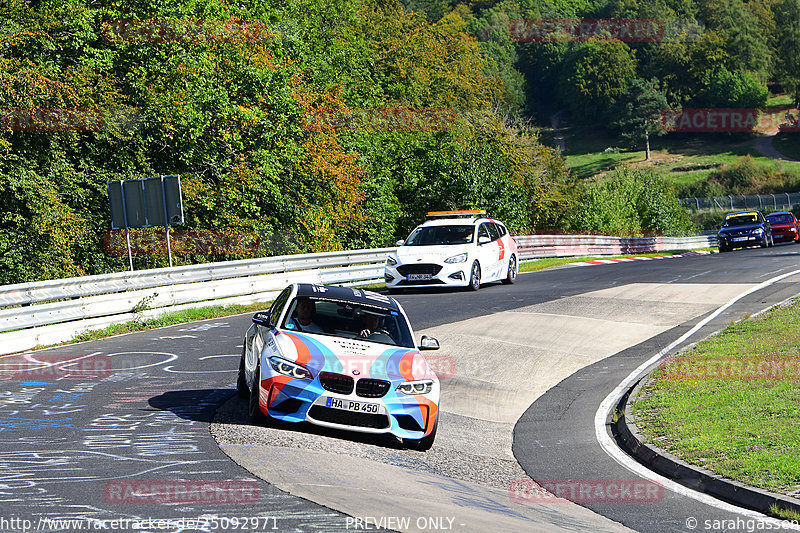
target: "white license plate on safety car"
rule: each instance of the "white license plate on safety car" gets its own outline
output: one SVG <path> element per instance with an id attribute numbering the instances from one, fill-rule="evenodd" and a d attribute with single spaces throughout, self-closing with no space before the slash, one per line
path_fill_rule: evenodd
<path id="1" fill-rule="evenodd" d="M 409 274 L 407 277 L 408 281 L 427 281 L 432 279 L 434 277 L 430 274 Z"/>
<path id="2" fill-rule="evenodd" d="M 376 403 L 362 402 L 350 400 L 328 397 L 326 401 L 326 406 L 330 408 L 340 409 L 355 412 L 375 414 L 381 413 L 381 405 Z"/>
<path id="3" fill-rule="evenodd" d="M 734 237 L 732 240 L 735 242 L 745 241 L 749 239 L 749 237 L 745 237 Z"/>

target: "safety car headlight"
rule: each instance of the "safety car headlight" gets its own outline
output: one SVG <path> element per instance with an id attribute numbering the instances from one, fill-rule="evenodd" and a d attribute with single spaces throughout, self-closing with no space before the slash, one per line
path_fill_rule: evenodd
<path id="1" fill-rule="evenodd" d="M 399 385 L 396 389 L 397 391 L 407 395 L 417 395 L 430 393 L 433 387 L 433 380 L 426 379 L 426 380 L 407 381 Z"/>
<path id="2" fill-rule="evenodd" d="M 302 366 L 281 358 L 274 356 L 269 358 L 270 366 L 278 373 L 298 379 L 313 379 L 310 371 L 306 368 Z"/>
<path id="3" fill-rule="evenodd" d="M 466 261 L 468 256 L 469 255 L 465 252 L 451 257 L 446 259 L 444 262 L 449 264 L 456 263 L 461 263 Z"/>
<path id="4" fill-rule="evenodd" d="M 398 262 L 394 257 L 390 256 L 388 256 L 386 260 L 387 267 L 388 266 L 393 266 L 397 264 Z"/>

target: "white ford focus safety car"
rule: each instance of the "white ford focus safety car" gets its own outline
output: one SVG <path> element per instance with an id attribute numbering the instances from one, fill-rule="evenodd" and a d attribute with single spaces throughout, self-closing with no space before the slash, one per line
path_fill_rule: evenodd
<path id="1" fill-rule="evenodd" d="M 518 271 L 518 253 L 516 244 L 505 226 L 498 221 L 487 217 L 485 211 L 444 211 L 428 213 L 428 220 L 414 229 L 405 241 L 397 241 L 398 249 L 387 258 L 385 266 L 385 284 L 391 293 L 404 288 L 440 286 L 465 286 L 477 291 L 482 283 L 497 281 L 514 284 Z"/>

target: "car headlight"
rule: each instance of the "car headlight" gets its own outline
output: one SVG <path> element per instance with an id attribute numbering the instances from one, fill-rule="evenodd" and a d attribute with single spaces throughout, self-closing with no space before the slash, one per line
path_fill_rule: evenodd
<path id="1" fill-rule="evenodd" d="M 388 256 L 386 260 L 387 267 L 388 266 L 393 266 L 397 264 L 399 262 L 391 256 Z"/>
<path id="2" fill-rule="evenodd" d="M 763 229 L 759 228 L 757 228 L 753 230 L 752 229 L 751 234 L 756 235 L 760 235 L 763 233 Z"/>
<path id="3" fill-rule="evenodd" d="M 444 262 L 449 264 L 456 263 L 461 263 L 466 261 L 469 254 L 465 252 L 451 257 L 446 259 Z"/>
<path id="4" fill-rule="evenodd" d="M 399 385 L 396 389 L 397 391 L 407 395 L 417 395 L 430 393 L 433 387 L 433 380 L 428 379 L 424 380 L 408 381 Z"/>
<path id="5" fill-rule="evenodd" d="M 306 368 L 302 366 L 281 358 L 272 356 L 269 359 L 270 366 L 278 373 L 298 379 L 313 379 L 310 371 Z"/>

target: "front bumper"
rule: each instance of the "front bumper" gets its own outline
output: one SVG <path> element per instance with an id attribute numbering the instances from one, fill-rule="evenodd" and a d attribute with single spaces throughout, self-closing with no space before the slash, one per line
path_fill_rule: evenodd
<path id="1" fill-rule="evenodd" d="M 790 229 L 773 229 L 772 233 L 774 241 L 779 242 L 784 242 L 799 241 L 798 232 Z"/>
<path id="2" fill-rule="evenodd" d="M 347 395 L 339 394 L 324 389 L 318 379 L 310 380 L 288 379 L 279 374 L 261 381 L 260 400 L 261 410 L 270 417 L 282 421 L 296 423 L 307 422 L 319 426 L 363 433 L 380 434 L 389 433 L 399 438 L 408 439 L 421 439 L 431 431 L 437 413 L 438 383 L 435 391 L 426 395 L 407 396 L 394 390 L 399 383 L 393 383 L 389 391 L 381 398 L 358 397 L 355 392 Z M 380 405 L 380 413 L 375 414 L 349 411 L 328 406 L 327 398 L 333 398 Z"/>
<path id="3" fill-rule="evenodd" d="M 469 271 L 471 263 L 468 261 L 458 263 L 426 263 L 406 264 L 398 263 L 392 266 L 386 265 L 384 271 L 385 285 L 389 288 L 414 288 L 440 286 L 463 287 L 469 285 Z"/>
<path id="4" fill-rule="evenodd" d="M 763 242 L 764 236 L 763 235 L 737 235 L 733 236 L 723 235 L 718 235 L 718 239 L 719 245 L 728 248 L 742 248 L 752 246 L 758 246 Z"/>

